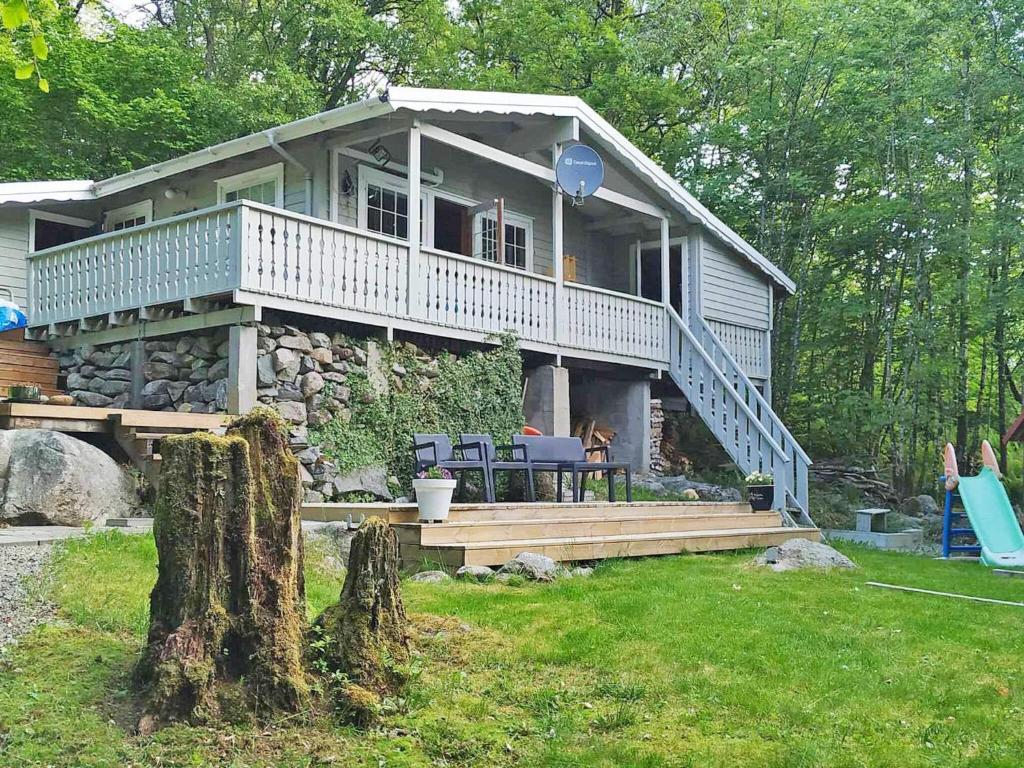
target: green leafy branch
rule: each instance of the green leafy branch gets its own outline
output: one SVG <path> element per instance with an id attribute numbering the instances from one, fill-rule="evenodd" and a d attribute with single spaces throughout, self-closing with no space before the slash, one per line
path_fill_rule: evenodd
<path id="1" fill-rule="evenodd" d="M 49 83 L 42 73 L 41 62 L 46 61 L 50 52 L 39 22 L 32 14 L 26 0 L 0 0 L 0 21 L 7 32 L 12 35 L 20 30 L 27 28 L 29 33 L 29 49 L 31 58 L 28 62 L 16 64 L 14 72 L 15 78 L 19 80 L 27 80 L 35 76 L 40 90 L 49 93 Z"/>

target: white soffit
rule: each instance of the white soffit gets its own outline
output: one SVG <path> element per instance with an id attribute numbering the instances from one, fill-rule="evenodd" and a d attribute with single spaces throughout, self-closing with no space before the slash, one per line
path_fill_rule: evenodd
<path id="1" fill-rule="evenodd" d="M 25 204 L 47 202 L 60 202 L 90 200 L 95 199 L 94 182 L 90 180 L 60 180 L 58 181 L 36 181 L 0 183 L 0 204 L 9 203 L 21 203 Z"/>

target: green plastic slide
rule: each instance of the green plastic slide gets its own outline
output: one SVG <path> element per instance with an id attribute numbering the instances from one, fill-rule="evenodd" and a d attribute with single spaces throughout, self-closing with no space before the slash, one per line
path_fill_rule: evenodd
<path id="1" fill-rule="evenodd" d="M 975 477 L 960 477 L 958 490 L 964 507 L 982 550 L 981 559 L 985 565 L 997 567 L 1024 567 L 1024 536 L 1002 482 L 990 468 L 986 467 Z"/>

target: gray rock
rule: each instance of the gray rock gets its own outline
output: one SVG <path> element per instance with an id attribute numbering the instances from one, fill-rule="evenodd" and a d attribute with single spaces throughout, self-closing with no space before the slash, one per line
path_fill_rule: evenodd
<path id="1" fill-rule="evenodd" d="M 299 374 L 305 374 L 312 371 L 319 371 L 319 365 L 310 355 L 301 355 L 300 362 Z"/>
<path id="2" fill-rule="evenodd" d="M 769 548 L 755 559 L 756 564 L 770 567 L 775 571 L 784 571 L 808 568 L 818 568 L 827 569 L 836 568 L 853 569 L 858 567 L 853 561 L 828 545 L 799 538 L 792 538 L 777 546 Z"/>
<path id="3" fill-rule="evenodd" d="M 67 382 L 66 386 L 69 391 L 78 390 L 83 390 L 88 389 L 91 381 L 90 378 L 79 373 L 70 373 L 67 378 Z"/>
<path id="4" fill-rule="evenodd" d="M 316 463 L 321 457 L 321 449 L 317 446 L 311 446 L 295 454 L 297 459 L 304 465 L 311 465 Z"/>
<path id="5" fill-rule="evenodd" d="M 278 348 L 271 353 L 272 365 L 278 379 L 284 381 L 292 381 L 299 372 L 300 361 L 300 357 L 298 353 L 293 350 L 284 348 Z"/>
<path id="6" fill-rule="evenodd" d="M 215 337 L 211 336 L 201 336 L 196 338 L 189 352 L 198 357 L 209 358 L 214 357 L 219 343 Z"/>
<path id="7" fill-rule="evenodd" d="M 256 371 L 257 377 L 257 387 L 263 388 L 276 386 L 277 382 L 277 378 L 273 363 L 272 357 L 268 354 L 257 357 Z"/>
<path id="8" fill-rule="evenodd" d="M 280 382 L 278 388 L 278 399 L 282 401 L 304 401 L 305 399 L 302 394 L 301 390 L 298 385 L 292 382 Z"/>
<path id="9" fill-rule="evenodd" d="M 303 495 L 303 504 L 319 504 L 324 502 L 324 496 L 320 492 L 310 489 L 305 489 Z"/>
<path id="10" fill-rule="evenodd" d="M 512 559 L 506 562 L 498 572 L 501 573 L 521 575 L 529 579 L 539 581 L 552 581 L 558 574 L 561 568 L 559 564 L 551 558 L 537 553 L 521 552 Z"/>
<path id="11" fill-rule="evenodd" d="M 177 341 L 157 340 L 146 341 L 144 348 L 147 353 L 148 352 L 167 351 L 172 352 L 176 350 L 177 345 Z"/>
<path id="12" fill-rule="evenodd" d="M 81 405 L 92 407 L 108 407 L 112 402 L 112 398 L 97 392 L 93 392 L 85 390 L 73 391 L 70 393 Z"/>
<path id="13" fill-rule="evenodd" d="M 318 427 L 323 426 L 330 422 L 332 418 L 331 413 L 326 410 L 309 410 L 307 407 L 307 422 L 310 427 Z"/>
<path id="14" fill-rule="evenodd" d="M 742 501 L 742 495 L 738 489 L 711 484 L 698 482 L 690 480 L 684 476 L 665 476 L 656 481 L 668 492 L 674 494 L 681 494 L 686 490 L 695 490 L 702 501 L 714 501 L 737 502 Z"/>
<path id="15" fill-rule="evenodd" d="M 220 379 L 214 383 L 214 394 L 213 403 L 217 411 L 226 411 L 228 406 L 228 384 L 227 379 Z"/>
<path id="16" fill-rule="evenodd" d="M 169 382 L 167 388 L 167 394 L 171 397 L 172 401 L 176 402 L 180 401 L 186 389 L 190 386 L 188 382 L 184 381 L 177 382 Z"/>
<path id="17" fill-rule="evenodd" d="M 478 581 L 486 581 L 492 579 L 495 574 L 494 570 L 488 566 L 472 565 L 464 565 L 457 570 L 455 576 L 458 579 Z"/>
<path id="18" fill-rule="evenodd" d="M 146 381 L 153 381 L 163 379 L 177 380 L 179 376 L 178 368 L 167 363 L 156 361 L 151 361 L 143 364 L 143 374 Z"/>
<path id="19" fill-rule="evenodd" d="M 141 408 L 147 410 L 161 410 L 171 405 L 172 401 L 170 396 L 165 392 L 158 394 L 143 395 L 140 399 Z"/>
<path id="20" fill-rule="evenodd" d="M 342 385 L 346 382 L 347 378 L 345 374 L 329 371 L 328 371 L 321 374 L 325 381 L 328 381 L 337 384 Z M 335 388 L 335 392 L 337 393 L 337 388 Z"/>
<path id="21" fill-rule="evenodd" d="M 411 577 L 411 581 L 434 584 L 443 583 L 451 580 L 451 576 L 443 571 L 437 570 L 431 570 L 429 571 L 423 571 L 415 574 Z"/>
<path id="22" fill-rule="evenodd" d="M 332 496 L 334 492 L 333 485 L 331 485 L 338 475 L 338 468 L 333 462 L 327 461 L 320 461 L 312 466 L 311 470 L 311 474 L 314 480 L 320 483 L 324 483 L 330 485 Z"/>
<path id="23" fill-rule="evenodd" d="M 913 517 L 923 517 L 927 518 L 941 515 L 942 511 L 932 496 L 923 494 L 905 499 L 902 503 L 901 510 L 904 514 Z"/>
<path id="24" fill-rule="evenodd" d="M 92 379 L 89 383 L 89 390 L 96 392 L 100 392 L 105 384 L 105 380 L 99 377 L 97 377 Z"/>
<path id="25" fill-rule="evenodd" d="M 297 350 L 308 353 L 312 351 L 313 345 L 308 337 L 304 335 L 287 335 L 279 338 L 277 342 L 280 347 L 293 350 Z"/>
<path id="26" fill-rule="evenodd" d="M 121 409 L 125 409 L 129 407 L 131 398 L 130 393 L 126 392 L 113 398 L 110 404 L 110 408 Z"/>
<path id="27" fill-rule="evenodd" d="M 47 430 L 0 430 L 0 488 L 2 499 L 0 506 L 0 519 L 26 524 L 48 524 L 78 526 L 85 522 L 99 522 L 108 517 L 127 517 L 133 515 L 138 503 L 134 482 L 130 474 L 99 449 L 66 434 Z"/>
<path id="28" fill-rule="evenodd" d="M 336 361 L 324 366 L 325 370 L 340 374 L 347 374 L 350 370 L 350 366 L 345 361 Z"/>
<path id="29" fill-rule="evenodd" d="M 109 380 L 105 382 L 100 390 L 101 394 L 113 397 L 123 394 L 129 391 L 131 387 L 131 383 L 127 381 Z"/>
<path id="30" fill-rule="evenodd" d="M 373 465 L 357 469 L 336 478 L 333 482 L 336 494 L 340 494 L 359 491 L 371 493 L 378 498 L 387 501 L 391 501 L 393 497 L 388 487 L 387 481 L 388 477 L 387 469 L 379 465 Z"/>
<path id="31" fill-rule="evenodd" d="M 114 368 L 104 372 L 104 378 L 110 380 L 131 381 L 132 375 L 129 370 L 122 368 Z"/>
<path id="32" fill-rule="evenodd" d="M 208 377 L 208 367 L 204 364 L 202 365 L 198 365 L 194 368 L 192 370 L 188 377 L 188 380 L 193 383 L 205 382 Z"/>
<path id="33" fill-rule="evenodd" d="M 331 341 L 330 336 L 325 333 L 319 332 L 311 332 L 308 337 L 311 343 L 314 348 L 331 348 Z"/>
<path id="34" fill-rule="evenodd" d="M 271 337 L 260 334 L 257 340 L 257 349 L 262 352 L 267 353 L 272 352 L 277 346 L 277 342 Z"/>
<path id="35" fill-rule="evenodd" d="M 88 361 L 97 367 L 110 368 L 118 354 L 107 351 L 96 350 L 88 356 Z"/>
<path id="36" fill-rule="evenodd" d="M 151 354 L 149 357 L 149 362 L 162 362 L 176 367 L 180 367 L 183 364 L 181 356 L 175 351 L 158 351 Z"/>
<path id="37" fill-rule="evenodd" d="M 589 577 L 593 575 L 595 569 L 588 567 L 577 566 L 568 571 L 566 575 L 571 578 L 582 577 Z"/>
<path id="38" fill-rule="evenodd" d="M 308 398 L 322 390 L 325 385 L 325 381 L 321 374 L 313 371 L 307 373 L 301 378 L 300 389 L 304 397 Z"/>
<path id="39" fill-rule="evenodd" d="M 207 372 L 207 379 L 210 381 L 214 381 L 228 377 L 229 361 L 225 358 L 217 361 L 210 366 Z"/>
<path id="40" fill-rule="evenodd" d="M 300 401 L 283 401 L 275 404 L 275 407 L 284 420 L 294 424 L 305 424 L 307 416 L 305 404 Z"/>
<path id="41" fill-rule="evenodd" d="M 167 394 L 170 381 L 166 379 L 161 379 L 146 383 L 142 388 L 141 393 L 143 396 Z"/>

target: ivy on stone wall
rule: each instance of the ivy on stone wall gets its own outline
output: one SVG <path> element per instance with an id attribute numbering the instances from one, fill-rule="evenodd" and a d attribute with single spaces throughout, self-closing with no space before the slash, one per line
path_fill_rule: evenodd
<path id="1" fill-rule="evenodd" d="M 402 488 L 408 490 L 411 482 L 413 433 L 444 433 L 457 440 L 460 433 L 489 433 L 499 442 L 506 442 L 510 435 L 520 431 L 524 423 L 521 404 L 522 362 L 515 335 L 501 335 L 499 347 L 483 352 L 473 352 L 460 357 L 445 352 L 435 359 L 425 356 L 415 345 L 399 342 L 381 347 L 380 365 L 352 370 L 345 383 L 351 388 L 350 411 L 346 418 L 334 417 L 327 424 L 309 429 L 310 443 L 316 445 L 344 471 L 376 464 L 383 464 L 397 477 Z"/>

